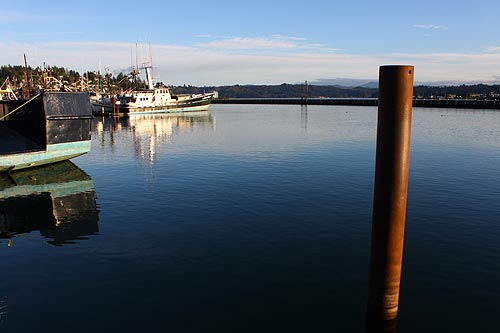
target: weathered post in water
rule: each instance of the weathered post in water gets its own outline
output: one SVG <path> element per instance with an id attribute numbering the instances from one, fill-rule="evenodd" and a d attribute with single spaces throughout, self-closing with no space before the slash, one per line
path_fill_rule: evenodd
<path id="1" fill-rule="evenodd" d="M 394 327 L 398 309 L 402 263 L 405 226 L 409 166 L 414 70 L 413 66 L 400 65 L 380 66 L 379 76 L 378 119 L 374 196 L 372 226 L 368 304 L 367 313 L 367 327 L 369 331 L 373 324 Z"/>

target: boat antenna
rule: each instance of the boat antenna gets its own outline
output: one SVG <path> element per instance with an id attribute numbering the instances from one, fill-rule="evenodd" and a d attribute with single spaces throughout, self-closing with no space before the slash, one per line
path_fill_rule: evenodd
<path id="1" fill-rule="evenodd" d="M 149 40 L 148 44 L 149 42 L 149 51 L 150 61 L 151 67 L 153 67 L 152 54 L 151 42 Z"/>
<path id="2" fill-rule="evenodd" d="M 133 64 L 133 50 L 131 46 L 130 50 L 130 54 L 131 66 L 131 70 L 132 70 L 134 69 Z"/>
<path id="3" fill-rule="evenodd" d="M 137 71 L 139 67 L 138 64 L 138 46 L 136 42 L 136 67 Z"/>
<path id="4" fill-rule="evenodd" d="M 28 92 L 24 94 L 25 96 L 23 97 L 29 97 L 31 90 L 31 86 L 30 82 L 28 78 L 28 72 L 27 74 L 28 68 L 26 55 L 24 52 L 24 64 L 25 62 L 24 74 L 27 86 Z"/>
<path id="5" fill-rule="evenodd" d="M 148 41 L 149 47 L 149 56 L 150 60 L 149 61 L 151 68 L 151 85 L 150 89 L 154 89 L 154 76 L 153 78 L 154 70 L 152 58 L 152 52 L 151 43 L 152 42 Z"/>

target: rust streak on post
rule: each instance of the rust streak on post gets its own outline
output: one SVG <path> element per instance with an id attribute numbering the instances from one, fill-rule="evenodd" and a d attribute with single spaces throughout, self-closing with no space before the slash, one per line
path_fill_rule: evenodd
<path id="1" fill-rule="evenodd" d="M 371 243 L 369 289 L 367 317 L 372 320 L 385 322 L 395 320 L 398 314 L 398 309 L 402 263 L 405 226 L 409 165 L 414 70 L 413 66 L 399 65 L 397 66 L 381 66 L 379 73 L 379 94 L 375 177 Z"/>

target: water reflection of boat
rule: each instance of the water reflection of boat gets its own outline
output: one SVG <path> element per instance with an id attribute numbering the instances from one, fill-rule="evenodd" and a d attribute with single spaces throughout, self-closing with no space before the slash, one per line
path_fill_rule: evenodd
<path id="1" fill-rule="evenodd" d="M 205 111 L 206 112 L 196 112 L 182 113 L 178 115 L 137 115 L 130 117 L 129 122 L 130 127 L 138 134 L 154 134 L 157 136 L 165 136 L 163 135 L 171 136 L 175 130 L 182 131 L 186 129 L 192 129 L 196 126 L 203 126 L 203 124 L 208 124 L 213 125 L 213 118 L 209 112 Z"/>
<path id="2" fill-rule="evenodd" d="M 88 236 L 98 232 L 98 213 L 93 185 L 92 178 L 68 160 L 60 163 L 25 170 L 15 171 L 7 175 L 1 175 L 0 182 L 0 239 L 4 238 L 11 239 L 21 234 L 39 230 L 41 235 L 49 239 L 48 243 L 55 245 L 61 245 L 84 239 Z"/>
<path id="3" fill-rule="evenodd" d="M 171 114 L 134 115 L 128 118 L 119 118 L 99 117 L 95 119 L 95 138 L 99 145 L 104 146 L 109 145 L 111 152 L 118 152 L 122 155 L 132 151 L 136 159 L 140 161 L 145 170 L 154 177 L 157 158 L 166 152 L 170 148 L 168 144 L 172 139 L 173 136 L 196 132 L 211 131 L 215 131 L 215 118 L 207 111 L 193 112 Z M 128 132 L 125 136 L 123 132 Z"/>
<path id="4" fill-rule="evenodd" d="M 119 144 L 114 138 L 114 133 L 125 131 L 132 132 L 135 144 L 145 140 L 149 142 L 152 138 L 154 144 L 162 144 L 167 142 L 175 133 L 179 134 L 187 131 L 208 130 L 212 131 L 215 130 L 215 118 L 207 111 L 202 112 L 194 112 L 174 114 L 138 115 L 134 115 L 133 117 L 116 119 L 105 117 L 96 118 L 95 125 L 95 130 L 97 133 L 97 140 L 101 142 L 108 141 L 112 145 Z M 106 133 L 111 136 L 111 140 L 105 140 Z M 135 151 L 141 151 L 144 149 L 138 149 L 137 145 L 134 145 Z"/>

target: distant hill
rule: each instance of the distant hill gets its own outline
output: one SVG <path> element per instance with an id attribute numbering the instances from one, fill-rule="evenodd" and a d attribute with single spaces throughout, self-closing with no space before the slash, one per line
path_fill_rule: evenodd
<path id="1" fill-rule="evenodd" d="M 190 86 L 176 86 L 172 87 L 173 91 L 178 94 L 186 94 L 199 93 L 217 90 L 220 98 L 299 98 L 305 96 L 305 84 L 282 84 L 280 85 L 249 85 L 215 86 L 198 87 Z M 476 85 L 440 86 L 441 87 L 420 85 L 414 87 L 414 97 L 427 98 L 447 97 L 456 98 L 479 98 L 500 99 L 500 85 L 489 85 L 480 84 Z M 378 87 L 348 87 L 316 85 L 308 84 L 308 98 L 374 98 L 378 97 Z M 373 84 L 367 83 L 368 86 Z"/>
<path id="2" fill-rule="evenodd" d="M 216 90 L 219 94 L 219 98 L 300 98 L 305 96 L 305 84 L 282 84 L 280 85 L 249 85 L 217 86 L 204 87 L 182 86 L 172 87 L 175 93 L 182 94 L 200 93 L 204 91 L 211 91 Z M 361 87 L 349 88 L 334 86 L 309 85 L 307 96 L 311 98 L 319 98 L 323 97 L 338 98 L 347 98 L 351 97 L 358 98 L 369 98 L 376 97 L 377 89 L 365 88 Z"/>
<path id="3" fill-rule="evenodd" d="M 319 79 L 308 83 L 312 85 L 327 86 L 335 86 L 345 88 L 361 87 L 368 88 L 378 88 L 378 82 L 373 80 L 365 79 L 361 79 L 339 78 L 333 79 Z"/>
<path id="4" fill-rule="evenodd" d="M 414 87 L 414 96 L 419 97 L 428 97 L 432 96 L 437 97 L 447 97 L 445 96 L 456 98 L 477 98 L 500 99 L 500 85 L 493 85 L 478 84 L 474 85 L 467 85 L 445 86 L 432 86 L 422 85 Z"/>
<path id="5" fill-rule="evenodd" d="M 330 86 L 334 86 L 346 88 L 360 87 L 369 88 L 378 88 L 378 80 L 362 79 L 340 78 L 336 78 L 334 79 L 319 79 L 314 81 L 310 81 L 309 84 L 313 85 Z M 495 86 L 500 84 L 498 80 L 497 81 L 485 82 L 481 82 L 469 81 L 465 82 L 451 81 L 435 81 L 423 82 L 415 81 L 415 86 L 442 87 L 446 87 L 469 86 L 473 87 L 481 85 Z"/>

